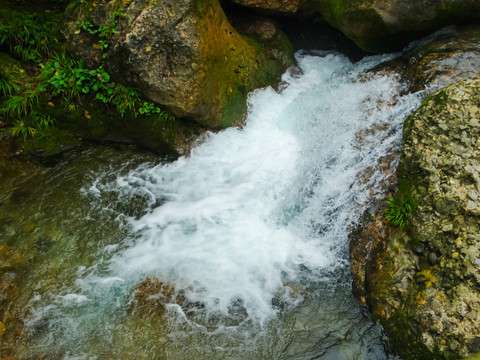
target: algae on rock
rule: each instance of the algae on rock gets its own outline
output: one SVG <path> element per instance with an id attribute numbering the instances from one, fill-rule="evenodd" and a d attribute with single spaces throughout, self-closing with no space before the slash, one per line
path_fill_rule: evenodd
<path id="1" fill-rule="evenodd" d="M 480 76 L 454 84 L 429 97 L 418 110 L 409 116 L 404 125 L 403 150 L 398 172 L 399 193 L 412 195 L 418 199 L 418 208 L 409 226 L 403 230 L 389 226 L 381 214 L 363 228 L 358 242 L 352 241 L 352 257 L 355 292 L 365 297 L 374 315 L 385 327 L 389 333 L 393 347 L 406 359 L 456 359 L 480 351 L 480 131 Z M 366 265 L 359 267 L 359 255 L 365 255 L 364 245 L 370 249 Z"/>
<path id="2" fill-rule="evenodd" d="M 378 52 L 391 51 L 400 48 L 413 39 L 425 35 L 446 25 L 478 21 L 480 17 L 480 5 L 479 1 L 463 0 L 438 0 L 426 1 L 406 0 L 314 0 L 310 6 L 319 12 L 326 21 L 343 32 L 346 36 L 351 38 L 361 49 L 372 52 Z"/>

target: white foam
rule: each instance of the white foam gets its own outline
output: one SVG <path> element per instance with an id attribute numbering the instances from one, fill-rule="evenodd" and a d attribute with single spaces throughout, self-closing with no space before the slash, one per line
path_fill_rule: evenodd
<path id="1" fill-rule="evenodd" d="M 381 57 L 367 59 L 355 65 L 339 54 L 298 55 L 302 74 L 288 73 L 283 77 L 287 85 L 278 93 L 270 88 L 256 91 L 250 95 L 247 125 L 242 129 L 233 128 L 208 136 L 205 142 L 193 149 L 190 157 L 183 157 L 170 164 L 153 166 L 144 165 L 110 182 L 95 181 L 90 190 L 95 199 L 115 190 L 126 202 L 138 195 L 147 200 L 141 216 L 118 215 L 123 220 L 127 217 L 130 234 L 118 247 L 109 245 L 99 257 L 98 264 L 84 271 L 75 284 L 80 294 L 76 300 L 93 299 L 88 313 L 63 314 L 61 309 L 55 308 L 57 322 L 72 315 L 83 321 L 112 321 L 91 315 L 115 307 L 125 306 L 133 288 L 147 277 L 157 277 L 162 281 L 171 283 L 192 303 L 202 303 L 198 316 L 221 315 L 228 318 L 232 306 L 239 303 L 247 315 L 242 320 L 263 325 L 278 314 L 272 303 L 276 297 L 294 306 L 303 300 L 302 294 L 295 292 L 293 283 L 337 282 L 342 270 L 348 269 L 348 225 L 357 220 L 368 202 L 368 195 L 386 175 L 376 169 L 366 181 L 360 182 L 359 177 L 369 167 L 373 168 L 381 156 L 400 144 L 402 123 L 408 113 L 420 103 L 414 96 L 400 97 L 401 83 L 395 78 L 359 74 L 380 61 Z M 182 315 L 183 308 L 173 305 L 167 309 Z"/>
<path id="2" fill-rule="evenodd" d="M 115 258 L 110 267 L 111 273 L 134 282 L 146 276 L 155 276 L 172 283 L 179 289 L 198 289 L 186 293 L 195 301 L 201 300 L 210 310 L 227 314 L 229 305 L 236 299 L 241 299 L 250 317 L 261 321 L 273 315 L 272 299 L 284 284 L 295 281 L 302 269 L 308 268 L 311 276 L 321 276 L 322 271 L 335 272 L 335 267 L 344 265 L 348 223 L 358 217 L 358 209 L 367 202 L 358 192 L 354 179 L 399 139 L 398 133 L 389 136 L 392 126 L 399 126 L 406 112 L 417 104 L 392 106 L 401 86 L 395 78 L 369 76 L 368 82 L 357 79 L 358 70 L 372 65 L 367 61 L 354 66 L 344 57 L 328 53 L 324 56 L 299 56 L 302 75 L 286 74 L 283 79 L 289 84 L 279 94 L 270 88 L 254 92 L 250 97 L 247 127 L 241 130 L 232 128 L 210 137 L 207 141 L 193 150 L 191 156 L 167 165 L 140 169 L 118 179 L 115 185 L 130 191 L 134 190 L 167 202 L 139 219 L 130 219 L 136 235 L 129 248 Z M 360 145 L 356 137 L 358 130 L 383 125 L 387 125 L 373 136 L 365 136 Z"/>

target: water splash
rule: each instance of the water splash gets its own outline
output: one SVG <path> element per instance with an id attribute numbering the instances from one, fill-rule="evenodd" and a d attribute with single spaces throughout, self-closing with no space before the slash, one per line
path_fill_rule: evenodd
<path id="1" fill-rule="evenodd" d="M 378 329 L 352 304 L 348 280 L 348 227 L 357 221 L 386 176 L 378 164 L 379 159 L 399 148 L 403 119 L 420 104 L 417 95 L 401 96 L 403 86 L 396 76 L 376 76 L 365 71 L 389 57 L 371 57 L 355 64 L 339 54 L 313 52 L 296 54 L 301 72 L 293 70 L 284 75 L 282 88 L 277 92 L 270 88 L 255 91 L 250 97 L 247 124 L 243 129 L 232 128 L 210 136 L 205 142 L 194 149 L 190 157 L 183 157 L 170 164 L 145 164 L 114 179 L 100 177 L 90 186 L 84 188 L 85 196 L 93 202 L 90 218 L 106 211 L 116 214 L 120 225 L 131 234 L 116 244 L 110 244 L 99 252 L 98 259 L 93 266 L 79 268 L 75 284 L 65 284 L 64 292 L 32 302 L 36 312 L 30 324 L 46 323 L 55 341 L 49 340 L 51 345 L 59 345 L 65 356 L 101 356 L 102 350 L 91 341 L 96 337 L 109 344 L 118 344 L 118 334 L 131 328 L 125 322 L 133 322 L 129 309 L 134 298 L 133 288 L 147 278 L 156 278 L 173 286 L 177 294 L 170 298 L 162 316 L 162 335 L 151 333 L 142 339 L 149 342 L 159 340 L 159 345 L 152 345 L 149 355 L 162 353 L 166 358 L 282 358 L 297 346 L 291 342 L 300 334 L 296 326 L 308 328 L 327 344 L 331 341 L 352 343 L 346 333 L 365 331 L 365 323 L 375 346 L 358 345 L 351 358 L 384 358 Z M 319 328 L 328 329 L 336 315 L 355 318 L 354 324 L 344 324 L 338 336 L 322 333 Z M 301 351 L 304 355 L 313 351 L 327 359 L 329 344 L 324 348 L 314 339 Z M 310 327 L 305 310 L 318 317 Z M 319 308 L 329 312 L 323 320 Z M 338 345 L 335 351 L 349 353 Z M 339 297 L 350 299 L 350 303 L 339 301 Z"/>

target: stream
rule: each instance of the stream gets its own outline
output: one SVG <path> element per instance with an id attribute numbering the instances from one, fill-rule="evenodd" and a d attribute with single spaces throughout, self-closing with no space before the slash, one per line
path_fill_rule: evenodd
<path id="1" fill-rule="evenodd" d="M 300 69 L 287 71 L 278 90 L 267 88 L 250 93 L 246 126 L 208 135 L 189 155 L 170 163 L 154 155 L 128 148 L 119 150 L 100 146 L 79 150 L 52 166 L 36 166 L 30 169 L 14 168 L 0 174 L 0 284 L 3 325 L 0 356 L 27 359 L 320 359 L 325 360 L 398 359 L 387 351 L 382 328 L 371 320 L 367 310 L 352 296 L 349 262 L 349 232 L 355 227 L 388 175 L 395 171 L 403 121 L 421 102 L 419 94 L 402 95 L 405 89 L 398 76 L 375 75 L 367 70 L 395 55 L 372 56 L 355 63 L 338 53 L 312 51 L 296 53 Z M 378 165 L 388 156 L 391 160 L 386 167 Z"/>

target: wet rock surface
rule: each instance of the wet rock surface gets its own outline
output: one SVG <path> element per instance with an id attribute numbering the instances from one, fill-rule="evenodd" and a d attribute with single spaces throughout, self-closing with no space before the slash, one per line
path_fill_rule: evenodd
<path id="1" fill-rule="evenodd" d="M 231 26 L 217 0 L 201 1 L 188 0 L 156 2 L 136 0 L 124 2 L 120 5 L 113 1 L 103 4 L 90 3 L 69 13 L 64 29 L 70 49 L 93 66 L 103 62 L 115 78 L 137 88 L 150 100 L 162 106 L 177 117 L 190 119 L 210 128 L 222 128 L 241 122 L 246 106 L 246 95 L 254 89 L 276 83 L 286 68 L 284 64 L 269 56 L 255 40 L 242 36 Z M 113 20 L 117 23 L 106 53 L 102 51 L 99 39 L 83 30 L 77 20 L 91 23 L 95 26 L 108 26 Z"/>
<path id="2" fill-rule="evenodd" d="M 230 0 L 238 4 L 270 12 L 282 14 L 295 14 L 301 9 L 304 2 L 303 0 Z"/>
<path id="3" fill-rule="evenodd" d="M 409 92 L 425 91 L 428 96 L 442 88 L 460 81 L 472 78 L 480 73 L 480 26 L 475 25 L 460 27 L 448 27 L 424 39 L 412 44 L 411 48 L 399 58 L 379 65 L 372 71 L 390 73 L 394 71 L 402 76 L 409 85 Z"/>
<path id="4" fill-rule="evenodd" d="M 478 143 L 480 134 L 480 77 L 454 84 L 429 97 L 404 123 L 403 151 L 397 174 L 399 185 L 395 198 L 402 199 L 413 197 L 418 201 L 418 208 L 409 215 L 410 224 L 403 229 L 392 226 L 384 218 L 386 208 L 381 206 L 375 213 L 366 216 L 362 230 L 352 242 L 352 271 L 354 275 L 354 288 L 358 296 L 366 300 L 374 315 L 385 327 L 389 333 L 393 347 L 406 359 L 439 359 L 460 358 L 479 351 L 480 314 L 480 148 Z"/>
<path id="5" fill-rule="evenodd" d="M 386 0 L 316 0 L 308 5 L 315 9 L 333 26 L 341 30 L 345 35 L 353 40 L 361 48 L 367 51 L 376 52 L 390 51 L 399 48 L 420 35 L 436 30 L 445 25 L 462 23 L 467 21 L 476 22 L 480 16 L 480 3 L 467 0 L 435 0 L 431 1 L 399 0 L 390 1 Z"/>

